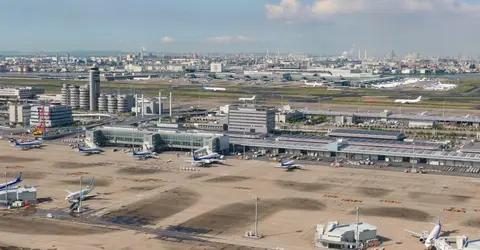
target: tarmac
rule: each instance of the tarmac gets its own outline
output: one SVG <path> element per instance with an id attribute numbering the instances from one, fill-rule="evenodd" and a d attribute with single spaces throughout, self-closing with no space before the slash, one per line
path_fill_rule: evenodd
<path id="1" fill-rule="evenodd" d="M 419 249 L 424 247 L 403 229 L 421 232 L 431 230 L 431 224 L 437 216 L 441 216 L 445 225 L 444 231 L 453 235 L 468 235 L 471 240 L 479 237 L 480 222 L 477 210 L 480 206 L 477 194 L 480 183 L 477 178 L 423 174 L 412 174 L 371 169 L 349 168 L 335 168 L 319 165 L 307 165 L 306 169 L 289 172 L 275 167 L 276 163 L 270 162 L 227 158 L 227 164 L 208 168 L 182 169 L 191 167 L 186 156 L 177 157 L 173 152 L 159 154 L 161 158 L 139 161 L 120 151 L 114 152 L 108 149 L 103 154 L 85 156 L 65 146 L 51 144 L 39 149 L 25 151 L 12 147 L 5 141 L 0 141 L 0 166 L 12 179 L 20 171 L 24 172 L 23 185 L 37 185 L 39 204 L 34 208 L 16 211 L 0 211 L 0 247 L 7 246 L 42 249 L 257 249 L 281 247 L 285 249 L 314 249 L 315 225 L 337 220 L 341 223 L 353 223 L 355 219 L 355 207 L 360 206 L 360 220 L 377 226 L 379 234 L 383 240 L 385 249 Z M 80 217 L 64 218 L 69 204 L 64 200 L 67 193 L 63 190 L 78 191 L 80 173 L 86 185 L 90 177 L 95 177 L 96 186 L 93 192 L 99 192 L 99 196 L 84 202 L 90 211 Z M 259 231 L 264 238 L 257 240 L 243 238 L 244 232 L 254 230 L 254 197 L 260 197 L 259 208 Z M 53 219 L 44 217 L 47 211 L 54 215 Z M 458 212 L 449 212 L 453 206 Z"/>

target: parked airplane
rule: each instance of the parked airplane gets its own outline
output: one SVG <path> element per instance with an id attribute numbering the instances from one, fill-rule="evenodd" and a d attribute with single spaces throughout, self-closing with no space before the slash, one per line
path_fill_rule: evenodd
<path id="1" fill-rule="evenodd" d="M 14 140 L 14 146 L 17 147 L 24 149 L 37 148 L 41 147 L 41 146 L 43 142 L 42 140 L 37 140 L 28 142 L 24 142 L 20 143 L 16 140 Z"/>
<path id="2" fill-rule="evenodd" d="M 252 97 L 248 98 L 244 97 L 238 99 L 241 101 L 251 101 L 255 100 L 256 96 L 255 95 Z"/>
<path id="3" fill-rule="evenodd" d="M 151 78 L 150 74 L 148 77 L 135 77 L 132 79 L 142 81 L 143 80 L 147 80 L 151 79 Z"/>
<path id="4" fill-rule="evenodd" d="M 195 153 L 193 156 L 193 161 L 186 161 L 189 162 L 193 165 L 199 165 L 203 166 L 213 164 L 219 163 L 221 164 L 225 163 L 225 160 L 216 158 L 199 158 Z"/>
<path id="5" fill-rule="evenodd" d="M 400 103 L 405 104 L 416 103 L 420 102 L 420 101 L 422 97 L 423 96 L 420 96 L 416 99 L 398 99 L 393 102 L 396 103 Z"/>
<path id="6" fill-rule="evenodd" d="M 281 161 L 279 166 L 277 167 L 282 168 L 288 170 L 286 171 L 297 169 L 303 169 L 306 167 L 297 164 L 296 165 L 292 159 L 291 161 L 285 162 Z"/>
<path id="7" fill-rule="evenodd" d="M 218 91 L 226 91 L 226 90 L 225 88 L 213 87 L 207 87 L 204 85 L 202 85 L 202 88 L 205 90 L 210 90 L 215 92 Z"/>
<path id="8" fill-rule="evenodd" d="M 194 159 L 196 156 L 196 158 L 201 160 L 216 159 L 223 159 L 223 155 L 221 155 L 217 153 L 213 152 L 214 153 L 211 153 L 207 155 L 202 156 L 198 156 L 198 154 L 194 153 Z"/>
<path id="9" fill-rule="evenodd" d="M 419 238 L 419 242 L 423 244 L 429 249 L 434 245 L 434 241 L 438 239 L 440 236 L 442 228 L 440 217 L 439 217 L 436 223 L 430 223 L 434 225 L 433 229 L 429 232 L 430 231 L 425 231 L 421 233 L 414 232 L 406 229 L 404 230 L 412 234 L 412 236 Z M 441 237 L 445 239 L 450 238 L 451 237 Z"/>
<path id="10" fill-rule="evenodd" d="M 89 148 L 85 149 L 80 147 L 78 147 L 78 151 L 76 152 L 85 153 L 86 155 L 95 154 L 99 154 L 99 153 L 103 152 L 103 150 L 97 147 L 93 148 Z"/>
<path id="11" fill-rule="evenodd" d="M 23 181 L 22 176 L 22 172 L 20 172 L 15 180 L 11 181 L 6 183 L 0 184 L 0 190 L 4 190 L 8 188 L 14 187 L 18 184 Z"/>
<path id="12" fill-rule="evenodd" d="M 98 194 L 90 194 L 94 187 L 95 182 L 93 177 L 89 184 L 86 188 L 76 192 L 71 192 L 67 190 L 65 190 L 68 194 L 65 199 L 66 200 L 67 200 L 70 202 L 76 202 L 79 198 L 82 200 L 84 200 L 98 196 Z"/>
<path id="13" fill-rule="evenodd" d="M 315 87 L 319 86 L 323 86 L 323 83 L 319 83 L 315 81 L 316 82 L 310 83 L 306 80 L 304 80 L 304 84 L 308 86 L 312 86 Z"/>
<path id="14" fill-rule="evenodd" d="M 156 157 L 154 152 L 150 151 L 152 150 L 146 150 L 148 151 L 138 152 L 132 151 L 132 156 L 138 158 L 142 159 L 143 157 L 143 159 L 148 158 L 154 158 Z"/>

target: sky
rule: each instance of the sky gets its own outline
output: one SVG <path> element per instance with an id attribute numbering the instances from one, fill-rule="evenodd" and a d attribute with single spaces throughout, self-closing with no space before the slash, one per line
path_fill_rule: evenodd
<path id="1" fill-rule="evenodd" d="M 82 50 L 96 50 L 139 51 L 143 46 L 147 51 L 160 52 L 250 52 L 291 53 L 295 54 L 310 53 L 326 55 L 337 55 L 349 50 L 355 45 L 355 50 L 367 50 L 368 55 L 385 55 L 394 50 L 397 55 L 415 52 L 425 55 L 455 56 L 462 55 L 476 56 L 480 54 L 478 47 L 480 39 L 480 0 L 202 0 L 83 0 L 79 1 L 53 0 L 1 0 L 0 5 L 0 51 L 48 52 Z"/>

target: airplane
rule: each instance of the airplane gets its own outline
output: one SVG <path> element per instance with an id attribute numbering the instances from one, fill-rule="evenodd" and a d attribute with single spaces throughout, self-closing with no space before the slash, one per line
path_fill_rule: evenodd
<path id="1" fill-rule="evenodd" d="M 323 86 L 323 84 L 321 83 L 317 83 L 316 81 L 312 83 L 310 83 L 306 80 L 304 80 L 304 84 L 308 86 L 312 86 L 315 87 L 319 86 Z"/>
<path id="2" fill-rule="evenodd" d="M 281 161 L 279 166 L 278 167 L 278 168 L 282 168 L 287 170 L 288 171 L 294 170 L 297 169 L 303 169 L 306 167 L 299 165 L 295 164 L 293 160 L 289 161 L 285 163 L 282 161 Z"/>
<path id="3" fill-rule="evenodd" d="M 226 91 L 226 90 L 225 88 L 213 87 L 206 87 L 203 83 L 202 88 L 205 90 L 211 90 L 215 92 L 218 91 Z"/>
<path id="4" fill-rule="evenodd" d="M 240 101 L 251 101 L 255 100 L 256 96 L 254 95 L 255 96 L 248 98 L 244 97 L 237 99 Z"/>
<path id="5" fill-rule="evenodd" d="M 86 188 L 76 192 L 71 192 L 67 190 L 65 190 L 68 194 L 65 199 L 66 200 L 67 200 L 71 203 L 73 203 L 79 200 L 80 198 L 82 201 L 84 200 L 98 196 L 98 194 L 90 194 L 94 187 L 95 182 L 93 176 L 92 179 L 89 184 Z"/>
<path id="6" fill-rule="evenodd" d="M 422 97 L 422 96 L 417 97 L 419 98 L 412 100 L 414 99 L 398 99 L 393 102 L 395 103 L 397 103 L 408 104 L 421 102 L 420 101 Z"/>
<path id="7" fill-rule="evenodd" d="M 198 157 L 198 156 L 195 152 L 194 154 L 194 158 L 196 158 L 200 160 L 218 159 L 223 159 L 223 155 L 221 155 L 217 153 L 213 152 L 213 153 L 206 155 Z"/>
<path id="8" fill-rule="evenodd" d="M 41 147 L 41 146 L 43 142 L 42 140 L 38 140 L 27 142 L 20 143 L 16 140 L 14 140 L 14 146 L 17 147 L 24 149 L 37 148 Z"/>
<path id="9" fill-rule="evenodd" d="M 441 220 L 440 217 L 439 217 L 436 223 L 430 223 L 434 225 L 433 229 L 429 232 L 430 231 L 425 231 L 421 233 L 414 232 L 406 229 L 404 230 L 412 234 L 412 236 L 419 238 L 419 242 L 423 244 L 429 249 L 434 245 L 435 240 L 437 240 L 440 236 L 442 228 Z M 442 237 L 443 239 L 447 239 L 452 237 Z"/>
<path id="10" fill-rule="evenodd" d="M 0 190 L 4 190 L 8 188 L 14 187 L 18 184 L 23 181 L 22 176 L 22 172 L 20 172 L 15 180 L 11 181 L 6 183 L 0 184 Z"/>
<path id="11" fill-rule="evenodd" d="M 150 74 L 148 77 L 135 77 L 132 79 L 142 81 L 143 80 L 147 80 L 151 79 L 151 78 Z"/>
<path id="12" fill-rule="evenodd" d="M 195 153 L 193 156 L 193 161 L 186 161 L 189 162 L 193 165 L 198 165 L 203 166 L 218 163 L 222 164 L 225 163 L 225 160 L 214 158 L 199 158 Z"/>
<path id="13" fill-rule="evenodd" d="M 85 149 L 80 147 L 78 147 L 78 151 L 76 152 L 85 153 L 87 155 L 94 154 L 98 154 L 102 152 L 104 151 L 102 150 L 101 149 L 97 147 L 93 148 L 89 148 Z"/>
<path id="14" fill-rule="evenodd" d="M 135 157 L 140 158 L 138 159 L 154 158 L 156 157 L 154 152 L 150 151 L 152 150 L 146 150 L 148 151 L 138 152 L 132 151 L 132 156 Z"/>

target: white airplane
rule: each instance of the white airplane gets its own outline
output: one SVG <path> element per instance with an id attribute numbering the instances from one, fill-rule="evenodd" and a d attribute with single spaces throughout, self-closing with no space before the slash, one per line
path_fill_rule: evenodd
<path id="1" fill-rule="evenodd" d="M 85 149 L 80 147 L 78 147 L 78 151 L 77 152 L 86 154 L 87 155 L 94 154 L 98 154 L 102 152 L 103 152 L 103 150 L 97 147 L 93 148 L 89 148 Z"/>
<path id="2" fill-rule="evenodd" d="M 90 194 L 94 187 L 95 182 L 93 177 L 89 184 L 86 188 L 76 192 L 71 192 L 67 190 L 65 190 L 68 194 L 65 199 L 72 203 L 77 201 L 79 199 L 84 200 L 98 196 L 98 194 Z"/>
<path id="3" fill-rule="evenodd" d="M 43 142 L 42 140 L 37 140 L 28 142 L 24 142 L 20 143 L 16 140 L 14 140 L 14 146 L 20 148 L 24 149 L 37 148 L 41 147 L 41 146 Z"/>
<path id="4" fill-rule="evenodd" d="M 148 151 L 138 152 L 132 151 L 132 156 L 140 159 L 152 158 L 156 158 L 156 153 L 155 153 L 150 150 L 146 150 Z"/>
<path id="5" fill-rule="evenodd" d="M 291 161 L 285 162 L 281 161 L 279 166 L 276 167 L 281 168 L 288 170 L 286 171 L 289 171 L 297 169 L 303 169 L 306 167 L 297 164 L 296 165 L 292 159 Z"/>
<path id="6" fill-rule="evenodd" d="M 4 190 L 8 188 L 14 187 L 18 184 L 23 181 L 22 176 L 22 172 L 20 172 L 15 180 L 11 181 L 6 183 L 0 184 L 0 190 Z"/>
<path id="7" fill-rule="evenodd" d="M 218 91 L 226 91 L 226 90 L 225 88 L 213 87 L 206 87 L 203 83 L 202 88 L 202 89 L 206 90 L 210 90 L 215 92 Z"/>
<path id="8" fill-rule="evenodd" d="M 135 77 L 132 79 L 142 81 L 143 80 L 147 80 L 151 79 L 151 78 L 150 74 L 148 77 Z"/>
<path id="9" fill-rule="evenodd" d="M 226 160 L 220 159 L 217 157 L 207 157 L 209 156 L 197 157 L 197 156 L 195 153 L 193 156 L 193 161 L 186 161 L 194 165 L 199 165 L 203 166 L 213 164 L 218 163 L 222 164 L 226 162 L 224 161 Z"/>
<path id="10" fill-rule="evenodd" d="M 440 236 L 442 228 L 440 217 L 439 217 L 436 223 L 430 223 L 434 225 L 433 229 L 430 231 L 425 231 L 421 233 L 415 232 L 406 229 L 404 230 L 412 234 L 412 236 L 419 238 L 419 242 L 425 245 L 425 247 L 429 249 L 433 246 L 435 242 Z M 442 237 L 444 239 L 453 238 L 455 237 Z"/>
<path id="11" fill-rule="evenodd" d="M 256 96 L 254 95 L 255 96 L 248 98 L 244 97 L 237 99 L 240 101 L 251 101 L 255 100 Z"/>
<path id="12" fill-rule="evenodd" d="M 421 101 L 422 96 L 420 96 L 416 99 L 397 99 L 393 102 L 396 103 L 409 104 L 413 103 L 417 103 Z"/>
<path id="13" fill-rule="evenodd" d="M 312 86 L 315 87 L 319 86 L 323 86 L 323 83 L 319 83 L 315 81 L 316 82 L 310 83 L 306 80 L 304 80 L 304 84 L 308 86 Z"/>

